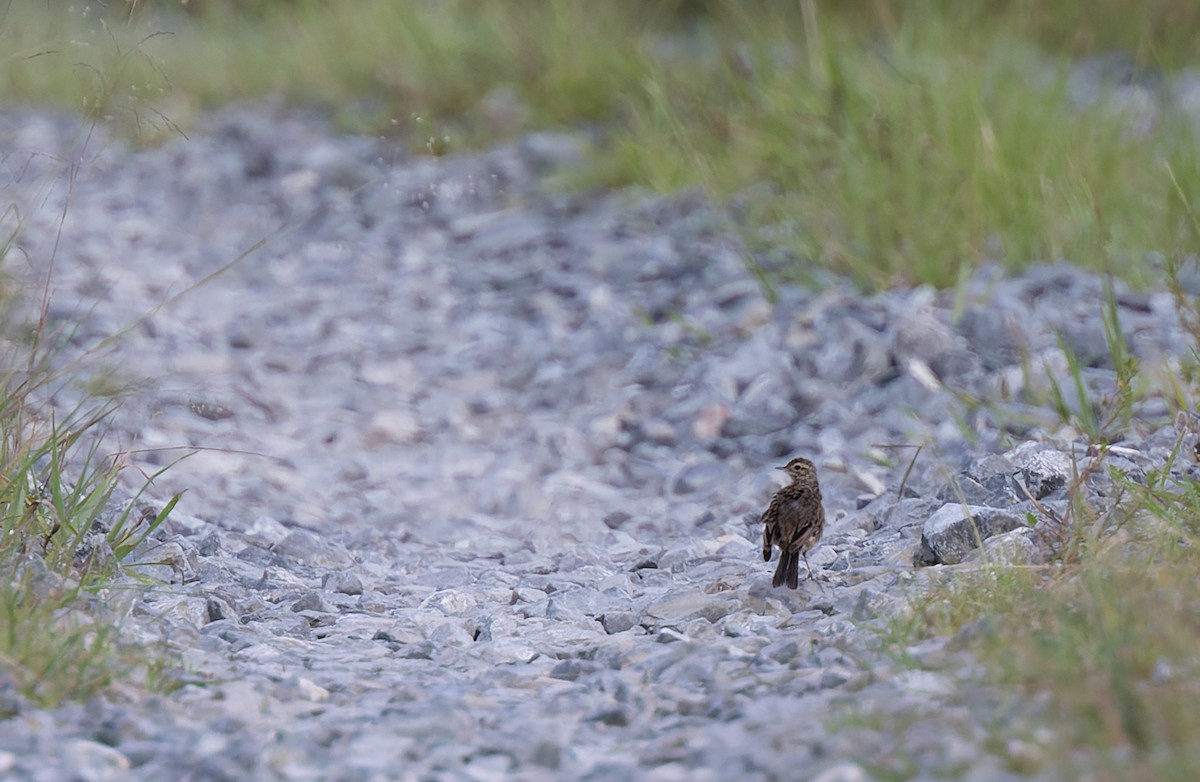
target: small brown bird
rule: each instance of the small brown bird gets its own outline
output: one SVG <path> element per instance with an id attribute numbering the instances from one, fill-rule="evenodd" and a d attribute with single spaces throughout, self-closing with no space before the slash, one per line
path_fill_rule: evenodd
<path id="1" fill-rule="evenodd" d="M 825 514 L 815 466 L 810 460 L 798 456 L 779 469 L 786 471 L 791 478 L 791 483 L 779 489 L 761 519 L 763 526 L 763 561 L 770 561 L 773 544 L 780 548 L 780 558 L 771 583 L 774 588 L 786 583 L 790 589 L 798 589 L 798 559 L 803 556 L 811 579 L 812 575 L 806 553 L 817 545 L 822 535 L 825 521 Z"/>

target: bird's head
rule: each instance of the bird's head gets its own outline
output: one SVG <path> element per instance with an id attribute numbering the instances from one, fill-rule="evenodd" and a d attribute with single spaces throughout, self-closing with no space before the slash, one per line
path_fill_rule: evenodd
<path id="1" fill-rule="evenodd" d="M 808 458 L 798 457 L 793 459 L 783 466 L 776 468 L 786 472 L 795 481 L 815 478 L 816 472 L 815 466 Z"/>

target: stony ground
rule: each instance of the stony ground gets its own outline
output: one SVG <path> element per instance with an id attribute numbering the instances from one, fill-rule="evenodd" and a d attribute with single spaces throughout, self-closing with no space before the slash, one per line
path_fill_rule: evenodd
<path id="1" fill-rule="evenodd" d="M 186 488 L 185 497 L 143 557 L 162 585 L 107 595 L 132 642 L 163 647 L 196 684 L 150 697 L 131 687 L 91 704 L 42 712 L 24 704 L 0 731 L 0 774 L 12 780 L 544 780 L 1023 779 L 1051 775 L 1046 738 L 1023 723 L 1033 708 L 959 680 L 971 668 L 950 642 L 895 649 L 881 628 L 933 575 L 973 566 L 963 508 L 1015 557 L 1039 557 L 1037 534 L 1023 528 L 1032 493 L 1045 508 L 1061 507 L 1066 477 L 1095 457 L 1046 404 L 1054 379 L 1070 388 L 1065 348 L 1081 358 L 1095 399 L 1112 389 L 1114 374 L 1103 327 L 1103 282 L 1067 266 L 1039 266 L 1015 280 L 984 268 L 956 295 L 915 288 L 866 297 L 837 279 L 765 297 L 728 222 L 699 196 L 556 192 L 551 175 L 578 163 L 581 148 L 570 136 L 538 135 L 484 153 L 435 159 L 411 157 L 385 141 L 336 135 L 317 118 L 261 106 L 212 114 L 187 138 L 136 151 L 69 117 L 10 109 L 0 120 L 1 191 L 23 217 L 13 272 L 36 282 L 52 270 L 51 323 L 71 330 L 61 361 L 87 353 L 76 375 L 134 387 L 106 442 L 127 455 L 129 477 L 150 474 L 188 452 L 151 490 L 158 502 Z M 820 469 L 830 525 L 799 591 L 771 589 L 758 520 L 791 455 L 809 455 Z M 1167 367 L 1188 349 L 1168 293 L 1117 290 L 1121 325 L 1147 373 Z M 1129 437 L 1111 463 L 1132 475 L 1163 463 L 1179 435 L 1153 396 L 1138 412 L 1156 425 Z M 67 409 L 78 395 L 66 387 L 55 401 Z"/>

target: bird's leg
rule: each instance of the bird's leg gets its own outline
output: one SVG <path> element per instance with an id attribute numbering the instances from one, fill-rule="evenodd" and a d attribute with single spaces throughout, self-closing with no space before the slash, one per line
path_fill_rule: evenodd
<path id="1" fill-rule="evenodd" d="M 807 552 L 804 552 L 803 557 L 808 571 L 809 581 L 817 583 L 822 592 L 825 591 L 822 583 L 817 581 L 813 575 L 810 564 L 807 558 Z"/>

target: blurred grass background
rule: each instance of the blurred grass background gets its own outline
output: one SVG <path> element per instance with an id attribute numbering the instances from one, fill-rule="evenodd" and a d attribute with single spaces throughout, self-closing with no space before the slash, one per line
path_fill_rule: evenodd
<path id="1" fill-rule="evenodd" d="M 785 248 L 763 279 L 808 279 L 817 268 L 851 276 L 868 289 L 921 282 L 951 287 L 980 263 L 999 262 L 1014 270 L 1032 262 L 1067 260 L 1142 283 L 1161 274 L 1162 259 L 1195 254 L 1199 238 L 1185 215 L 1200 192 L 1193 126 L 1162 113 L 1143 120 L 1100 105 L 1073 105 L 1066 80 L 1084 59 L 1116 52 L 1129 61 L 1130 77 L 1151 90 L 1198 59 L 1200 4 L 1171 0 L 1047 4 L 1017 0 L 959 3 L 948 0 L 829 2 L 586 2 L 319 0 L 114 0 L 88 5 L 29 2 L 0 9 L 0 94 L 11 100 L 56 103 L 122 122 L 134 140 L 149 144 L 186 129 L 197 110 L 269 95 L 327 110 L 341 129 L 397 137 L 416 153 L 441 154 L 480 147 L 538 127 L 585 130 L 595 142 L 592 165 L 575 186 L 642 185 L 665 193 L 698 186 L 720 203 L 732 203 L 750 249 Z"/>

